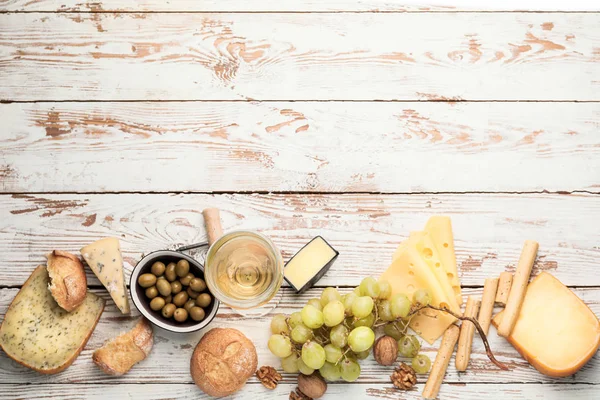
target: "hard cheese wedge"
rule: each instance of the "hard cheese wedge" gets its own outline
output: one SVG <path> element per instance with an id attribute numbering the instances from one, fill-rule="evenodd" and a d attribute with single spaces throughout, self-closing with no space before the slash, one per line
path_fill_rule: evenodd
<path id="1" fill-rule="evenodd" d="M 8 309 L 0 329 L 0 345 L 9 357 L 21 364 L 44 374 L 54 374 L 66 369 L 75 359 L 84 347 L 92 333 L 104 308 L 104 300 L 93 294 L 88 292 L 83 303 L 71 312 L 67 312 L 57 304 L 48 288 L 49 280 L 48 274 L 45 266 L 38 266 L 18 293 Z"/>
<path id="2" fill-rule="evenodd" d="M 569 289 L 554 277 L 546 272 L 542 272 L 528 286 L 516 324 L 508 340 L 530 364 L 543 374 L 554 377 L 562 377 L 574 374 L 596 353 L 600 344 L 600 325 L 598 319 L 590 309 Z M 497 328 L 503 317 L 503 311 L 493 318 L 493 323 Z"/>
<path id="3" fill-rule="evenodd" d="M 459 305 L 463 304 L 460 284 L 456 262 L 453 234 L 450 217 L 444 216 L 432 216 L 428 221 L 425 227 L 425 231 L 428 232 L 431 239 L 438 251 L 441 261 L 445 268 L 451 285 L 455 293 L 456 300 Z"/>
<path id="4" fill-rule="evenodd" d="M 130 310 L 127 290 L 124 278 L 123 267 L 123 262 L 118 238 L 106 238 L 95 242 L 85 247 L 80 250 L 83 257 L 89 266 L 101 282 L 106 288 L 120 311 L 124 314 L 128 314 Z"/>
<path id="5" fill-rule="evenodd" d="M 451 304 L 451 300 L 443 289 L 434 273 L 420 255 L 415 246 L 408 245 L 400 252 L 389 268 L 382 274 L 381 278 L 390 282 L 392 289 L 392 294 L 402 293 L 411 298 L 416 289 L 427 289 L 431 295 L 432 299 L 431 304 L 438 306 Z M 410 327 L 425 340 L 431 344 L 437 340 L 456 319 L 448 314 L 432 310 L 424 310 L 411 319 Z"/>

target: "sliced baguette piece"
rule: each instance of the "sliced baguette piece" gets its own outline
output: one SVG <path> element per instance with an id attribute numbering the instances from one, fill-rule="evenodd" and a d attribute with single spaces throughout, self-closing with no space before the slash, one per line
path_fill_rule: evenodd
<path id="1" fill-rule="evenodd" d="M 126 373 L 137 363 L 145 359 L 149 354 L 153 346 L 153 330 L 151 325 L 145 318 L 141 318 L 137 323 L 132 330 L 106 342 L 103 347 L 96 350 L 93 354 L 93 362 L 106 373 L 112 375 L 122 375 Z"/>
<path id="2" fill-rule="evenodd" d="M 47 268 L 50 279 L 49 290 L 59 306 L 69 312 L 74 310 L 85 301 L 87 290 L 87 281 L 83 265 L 77 256 L 65 251 L 55 250 L 47 255 Z"/>
<path id="3" fill-rule="evenodd" d="M 72 364 L 84 347 L 95 328 L 104 308 L 105 300 L 89 292 L 80 306 L 70 313 L 61 308 L 56 302 L 48 288 L 49 278 L 46 266 L 40 265 L 34 271 L 17 294 L 6 312 L 4 320 L 0 328 L 0 346 L 10 358 L 27 367 L 44 374 L 54 374 L 62 371 Z"/>

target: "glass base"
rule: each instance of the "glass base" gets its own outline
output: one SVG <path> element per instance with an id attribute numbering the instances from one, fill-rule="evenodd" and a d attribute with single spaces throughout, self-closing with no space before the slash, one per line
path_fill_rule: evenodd
<path id="1" fill-rule="evenodd" d="M 270 301 L 258 307 L 250 309 L 241 309 L 231 308 L 235 313 L 245 318 L 259 318 L 265 316 L 275 310 L 283 296 L 283 290 L 280 289 Z"/>

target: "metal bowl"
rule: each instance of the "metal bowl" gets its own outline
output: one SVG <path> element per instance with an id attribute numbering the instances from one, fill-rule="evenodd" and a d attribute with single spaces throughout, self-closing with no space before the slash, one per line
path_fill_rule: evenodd
<path id="1" fill-rule="evenodd" d="M 142 258 L 134 268 L 130 278 L 130 290 L 133 301 L 136 307 L 142 315 L 155 325 L 171 332 L 184 333 L 193 332 L 201 329 L 209 325 L 216 315 L 219 307 L 219 302 L 211 292 L 212 301 L 210 305 L 205 308 L 206 316 L 202 321 L 197 322 L 190 319 L 184 322 L 178 322 L 173 319 L 168 319 L 162 316 L 160 312 L 152 310 L 149 305 L 150 301 L 145 295 L 145 289 L 140 286 L 137 282 L 139 276 L 145 273 L 149 273 L 153 262 L 160 261 L 166 265 L 171 262 L 176 262 L 182 259 L 188 260 L 190 267 L 190 272 L 196 276 L 204 279 L 204 267 L 197 261 L 189 255 L 177 251 L 165 250 L 159 250 L 151 253 Z"/>

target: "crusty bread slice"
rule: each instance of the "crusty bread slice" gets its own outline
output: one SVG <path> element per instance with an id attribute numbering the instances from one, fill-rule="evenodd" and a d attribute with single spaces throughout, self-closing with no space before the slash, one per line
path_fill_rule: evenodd
<path id="1" fill-rule="evenodd" d="M 61 308 L 56 302 L 48 289 L 49 278 L 46 266 L 40 265 L 34 271 L 17 294 L 6 312 L 4 320 L 0 328 L 0 346 L 10 358 L 27 367 L 44 374 L 54 374 L 62 371 L 70 366 L 85 346 L 103 312 L 105 300 L 89 292 L 80 306 L 70 313 Z"/>
<path id="2" fill-rule="evenodd" d="M 83 265 L 77 256 L 65 251 L 55 250 L 47 255 L 47 268 L 50 279 L 49 290 L 59 306 L 70 312 L 76 309 L 85 300 L 87 289 L 87 281 Z"/>
<path id="3" fill-rule="evenodd" d="M 145 359 L 149 354 L 153 345 L 153 332 L 151 324 L 145 318 L 141 318 L 134 327 L 133 329 L 109 341 L 102 347 L 96 350 L 93 354 L 93 361 L 97 365 L 106 373 L 112 375 L 122 375 L 126 373 L 137 363 Z"/>

